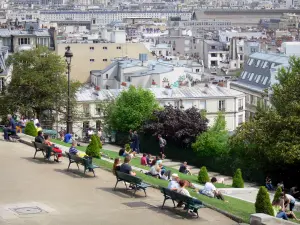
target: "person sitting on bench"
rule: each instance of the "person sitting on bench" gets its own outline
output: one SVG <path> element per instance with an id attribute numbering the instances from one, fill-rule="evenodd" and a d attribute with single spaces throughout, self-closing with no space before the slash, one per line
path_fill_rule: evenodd
<path id="1" fill-rule="evenodd" d="M 39 136 L 35 137 L 35 142 L 40 143 L 42 143 L 43 145 L 44 141 L 43 131 L 38 131 L 38 135 Z"/>
<path id="2" fill-rule="evenodd" d="M 8 121 L 9 119 L 9 123 L 8 127 L 4 128 L 4 140 L 9 141 L 9 136 L 12 135 L 16 135 L 16 124 L 14 119 L 13 119 L 11 114 L 8 114 L 7 117 Z"/>
<path id="3" fill-rule="evenodd" d="M 76 141 L 72 141 L 72 145 L 69 150 L 69 152 L 70 154 L 80 156 L 78 157 L 83 158 L 88 157 L 86 153 L 79 151 L 74 147 L 77 146 L 77 142 Z"/>
<path id="4" fill-rule="evenodd" d="M 44 144 L 45 144 L 52 147 L 52 148 L 55 153 L 59 153 L 57 154 L 57 158 L 56 160 L 57 162 L 61 162 L 60 159 L 62 156 L 62 150 L 58 148 L 51 142 L 50 143 L 50 138 L 48 134 L 45 134 L 44 137 L 45 141 L 44 139 Z"/>

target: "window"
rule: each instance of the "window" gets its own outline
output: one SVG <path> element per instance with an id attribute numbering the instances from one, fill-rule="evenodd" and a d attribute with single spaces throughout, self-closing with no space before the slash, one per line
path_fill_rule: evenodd
<path id="1" fill-rule="evenodd" d="M 256 49 L 255 48 L 251 48 L 251 53 L 255 53 L 256 51 Z"/>
<path id="2" fill-rule="evenodd" d="M 90 47 L 90 50 L 94 50 L 94 47 Z"/>
<path id="3" fill-rule="evenodd" d="M 248 65 L 252 65 L 253 61 L 255 60 L 251 58 L 248 64 Z"/>
<path id="4" fill-rule="evenodd" d="M 121 49 L 121 47 L 119 46 L 115 47 L 118 49 Z"/>
<path id="5" fill-rule="evenodd" d="M 239 125 L 243 123 L 243 115 L 238 115 L 238 125 Z"/>
<path id="6" fill-rule="evenodd" d="M 243 110 L 243 99 L 238 99 L 238 110 L 241 111 Z"/>
<path id="7" fill-rule="evenodd" d="M 243 55 L 240 55 L 240 60 L 243 60 Z"/>
<path id="8" fill-rule="evenodd" d="M 107 59 L 103 59 L 104 62 L 107 62 Z"/>
<path id="9" fill-rule="evenodd" d="M 106 85 L 106 89 L 109 89 L 109 87 L 110 86 Z"/>
<path id="10" fill-rule="evenodd" d="M 219 108 L 218 106 L 219 111 L 225 111 L 225 100 L 219 100 L 219 105 L 218 103 Z"/>
<path id="11" fill-rule="evenodd" d="M 260 76 L 259 74 L 256 80 L 256 83 L 258 83 L 261 78 L 261 74 Z"/>
<path id="12" fill-rule="evenodd" d="M 268 76 L 264 77 L 262 84 L 263 82 L 263 85 L 267 85 L 266 84 L 268 80 L 268 77 L 266 77 Z"/>
<path id="13" fill-rule="evenodd" d="M 241 47 L 238 48 L 240 49 L 238 50 L 243 51 L 243 48 Z"/>
<path id="14" fill-rule="evenodd" d="M 30 44 L 30 38 L 18 38 L 18 44 L 21 45 L 26 44 Z"/>
<path id="15" fill-rule="evenodd" d="M 211 53 L 211 57 L 217 57 L 217 54 L 215 53 Z"/>
<path id="16" fill-rule="evenodd" d="M 201 70 L 197 69 L 196 68 L 196 72 L 199 72 Z"/>
<path id="17" fill-rule="evenodd" d="M 248 73 L 249 72 L 244 71 L 242 75 L 242 79 L 245 79 Z"/>
<path id="18" fill-rule="evenodd" d="M 101 105 L 99 104 L 97 104 L 95 110 L 95 115 L 101 115 Z"/>
<path id="19" fill-rule="evenodd" d="M 206 108 L 206 101 L 200 101 L 200 110 L 205 110 Z"/>
<path id="20" fill-rule="evenodd" d="M 94 62 L 95 60 L 94 59 L 90 59 L 90 62 Z"/>
<path id="21" fill-rule="evenodd" d="M 175 48 L 173 48 L 173 51 L 175 51 Z"/>
<path id="22" fill-rule="evenodd" d="M 108 79 L 108 74 L 106 74 L 106 79 Z"/>
<path id="23" fill-rule="evenodd" d="M 83 111 L 85 115 L 85 116 L 89 116 L 89 104 L 84 104 L 83 107 Z"/>
<path id="24" fill-rule="evenodd" d="M 107 47 L 103 47 L 104 50 L 107 50 Z"/>
<path id="25" fill-rule="evenodd" d="M 216 47 L 215 46 L 211 46 L 211 49 L 216 49 Z"/>
<path id="26" fill-rule="evenodd" d="M 249 80 L 250 81 L 252 81 L 253 77 L 254 77 L 254 73 L 251 73 Z"/>
<path id="27" fill-rule="evenodd" d="M 259 65 L 261 61 L 262 60 L 257 60 L 256 65 L 256 67 L 259 67 Z"/>

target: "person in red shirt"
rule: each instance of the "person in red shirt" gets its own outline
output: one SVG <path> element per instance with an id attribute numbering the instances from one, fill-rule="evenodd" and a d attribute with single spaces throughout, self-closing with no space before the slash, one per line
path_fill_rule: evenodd
<path id="1" fill-rule="evenodd" d="M 57 162 L 61 162 L 60 160 L 62 156 L 62 150 L 58 148 L 51 142 L 50 143 L 50 138 L 48 134 L 45 134 L 44 137 L 45 141 L 44 139 L 44 144 L 45 144 L 52 147 L 53 151 L 59 154 L 57 154 L 57 158 L 56 160 Z"/>
<path id="2" fill-rule="evenodd" d="M 141 165 L 147 166 L 148 165 L 147 162 L 146 154 L 144 153 L 143 152 L 143 157 L 141 159 Z"/>

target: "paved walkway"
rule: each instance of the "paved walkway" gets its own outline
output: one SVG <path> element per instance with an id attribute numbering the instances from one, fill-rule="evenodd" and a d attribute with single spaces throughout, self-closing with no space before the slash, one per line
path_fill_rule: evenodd
<path id="1" fill-rule="evenodd" d="M 79 173 L 76 168 L 69 171 L 66 170 L 68 161 L 65 158 L 62 163 L 47 162 L 42 158 L 32 159 L 34 152 L 32 147 L 19 143 L 15 143 L 0 141 L 0 163 L 1 167 L 0 174 L 0 178 L 1 182 L 0 189 L 1 196 L 0 201 L 0 224 L 21 225 L 95 225 L 103 224 L 112 225 L 136 225 L 140 224 L 147 225 L 157 224 L 170 225 L 194 224 L 201 225 L 235 225 L 236 223 L 218 212 L 205 208 L 199 211 L 200 218 L 182 217 L 185 213 L 172 209 L 170 201 L 164 211 L 160 209 L 163 200 L 162 196 L 158 190 L 150 188 L 148 191 L 148 198 L 143 197 L 143 193 L 138 194 L 137 198 L 131 198 L 129 193 L 124 190 L 121 182 L 117 191 L 112 191 L 115 181 L 115 177 L 109 172 L 99 169 L 96 172 L 96 178 L 89 174 L 84 176 L 82 172 L 82 167 Z"/>

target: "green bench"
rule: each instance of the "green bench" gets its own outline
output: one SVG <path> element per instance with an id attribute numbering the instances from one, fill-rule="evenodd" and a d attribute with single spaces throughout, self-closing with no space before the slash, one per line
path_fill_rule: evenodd
<path id="1" fill-rule="evenodd" d="M 137 190 L 143 190 L 146 198 L 146 195 L 147 197 L 146 190 L 149 186 L 150 187 L 152 186 L 148 184 L 143 182 L 141 179 L 135 176 L 130 175 L 125 173 L 119 172 L 121 171 L 116 171 L 116 176 L 117 180 L 116 184 L 114 188 L 114 190 L 116 190 L 117 184 L 120 182 L 124 182 L 127 191 L 128 188 L 126 183 L 128 183 L 132 186 L 134 191 L 133 190 L 132 196 L 134 196 Z"/>
<path id="2" fill-rule="evenodd" d="M 99 168 L 100 168 L 99 166 L 92 164 L 92 162 L 87 158 L 82 158 L 76 155 L 70 153 L 66 151 L 65 153 L 67 156 L 69 160 L 68 171 L 69 169 L 69 168 L 72 163 L 76 163 L 79 171 L 79 165 L 82 165 L 84 168 L 84 175 L 86 172 L 86 170 L 93 172 L 95 178 L 95 174 L 94 169 Z"/>
<path id="3" fill-rule="evenodd" d="M 53 151 L 52 147 L 38 142 L 34 142 L 34 141 L 32 142 L 34 147 L 35 147 L 35 153 L 33 158 L 35 159 L 36 157 L 37 152 L 42 152 L 43 155 L 45 159 L 50 159 L 51 155 L 52 156 L 54 157 L 54 161 L 57 161 L 58 157 L 58 153 L 57 153 L 54 151 Z M 48 158 L 46 157 L 49 156 Z"/>
<path id="4" fill-rule="evenodd" d="M 184 204 L 186 209 L 188 214 L 189 210 L 193 210 L 197 214 L 197 218 L 199 217 L 198 213 L 198 209 L 202 208 L 206 208 L 205 207 L 202 203 L 200 204 L 195 204 L 194 199 L 191 197 L 184 195 L 181 194 L 175 191 L 173 191 L 167 188 L 161 187 L 159 188 L 164 196 L 164 199 L 162 207 L 163 208 L 165 204 L 166 200 L 171 199 L 174 205 L 174 209 L 176 207 L 175 205 L 175 201 L 178 202 L 180 202 Z"/>

